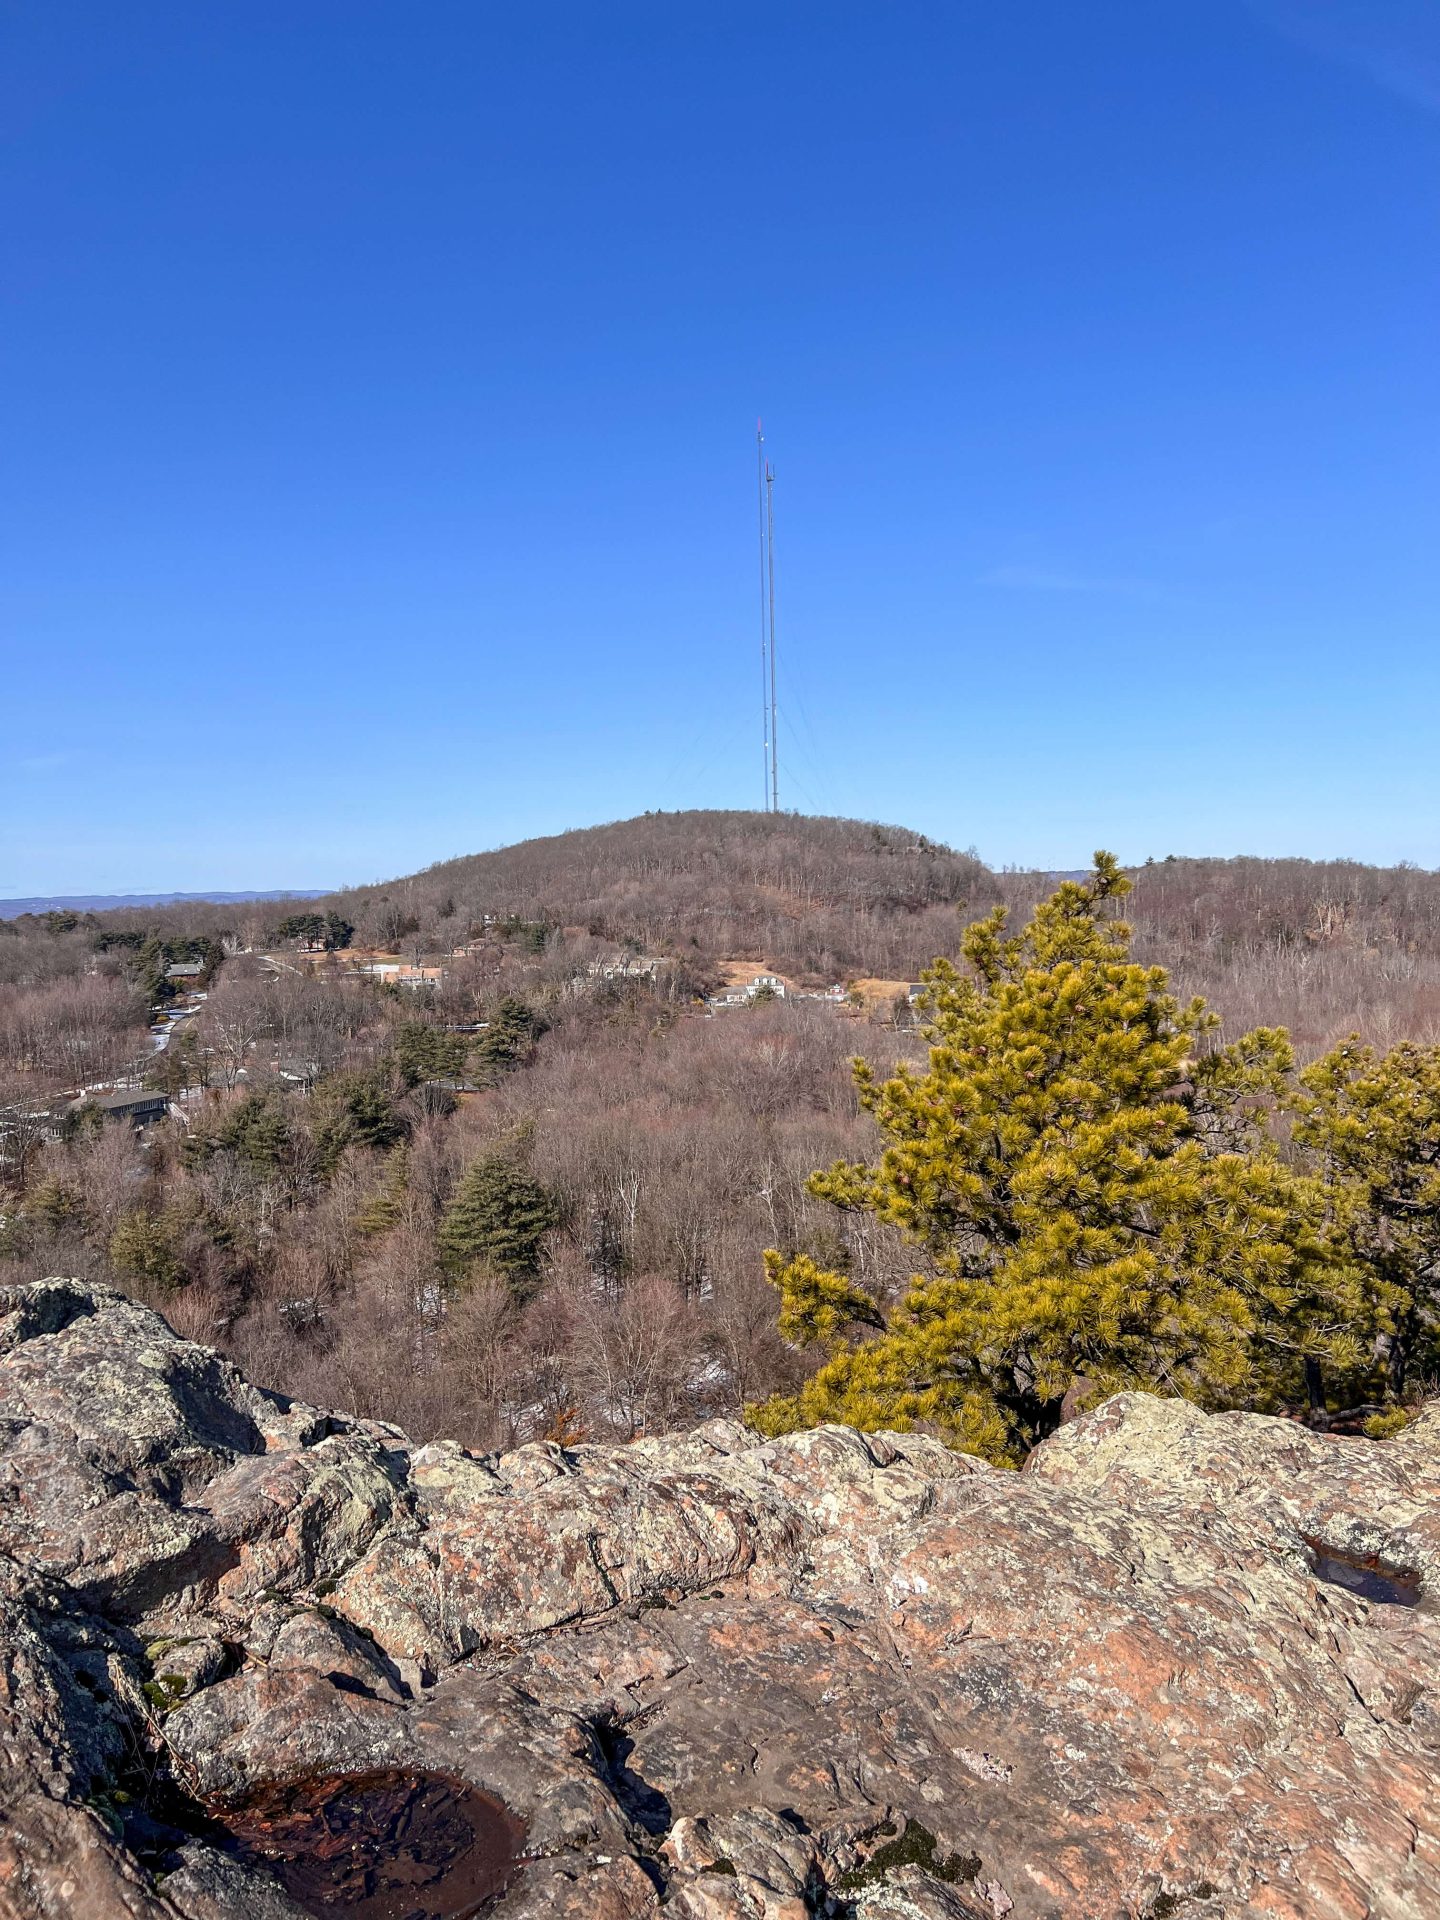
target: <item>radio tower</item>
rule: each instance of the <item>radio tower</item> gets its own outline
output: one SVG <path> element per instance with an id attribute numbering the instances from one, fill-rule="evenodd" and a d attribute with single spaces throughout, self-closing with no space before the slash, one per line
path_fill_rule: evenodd
<path id="1" fill-rule="evenodd" d="M 762 661 L 762 712 L 764 760 L 765 810 L 778 814 L 778 729 L 777 720 L 774 536 L 773 492 L 774 471 L 764 456 L 763 422 L 757 421 L 757 477 L 758 487 Z"/>

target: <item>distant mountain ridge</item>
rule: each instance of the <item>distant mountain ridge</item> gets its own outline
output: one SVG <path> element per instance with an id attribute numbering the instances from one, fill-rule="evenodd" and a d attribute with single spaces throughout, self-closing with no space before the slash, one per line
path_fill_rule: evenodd
<path id="1" fill-rule="evenodd" d="M 327 889 L 309 889 L 101 894 L 55 895 L 0 899 L 0 918 L 14 918 L 25 914 L 55 911 L 97 912 L 132 907 L 136 908 L 200 902 L 222 905 L 291 900 L 308 900 L 324 897 Z"/>

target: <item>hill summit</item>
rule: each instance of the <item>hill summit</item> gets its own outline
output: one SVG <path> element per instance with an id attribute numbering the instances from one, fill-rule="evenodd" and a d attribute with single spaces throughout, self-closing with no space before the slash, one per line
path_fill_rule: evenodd
<path id="1" fill-rule="evenodd" d="M 996 878 L 973 851 L 960 852 L 904 827 L 846 819 L 743 811 L 695 810 L 653 813 L 442 862 L 412 876 L 348 890 L 322 901 L 382 944 L 415 932 L 442 945 L 462 938 L 487 916 L 582 929 L 603 938 L 665 950 L 763 954 L 776 964 L 821 973 L 877 969 L 882 962 L 897 975 L 912 971 L 954 944 L 956 907 L 984 908 L 1000 897 Z"/>

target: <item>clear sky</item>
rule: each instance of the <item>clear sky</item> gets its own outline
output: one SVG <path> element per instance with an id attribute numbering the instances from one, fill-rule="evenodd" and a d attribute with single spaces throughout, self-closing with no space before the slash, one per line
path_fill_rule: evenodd
<path id="1" fill-rule="evenodd" d="M 336 884 L 647 808 L 761 803 L 753 425 L 762 411 L 777 476 L 782 804 L 900 821 L 1006 863 L 1076 865 L 1091 851 L 1339 854 L 1440 865 L 1440 6 L 1433 0 L 580 0 L 17 1 L 0 23 L 4 416 L 0 463 L 0 893 Z"/>

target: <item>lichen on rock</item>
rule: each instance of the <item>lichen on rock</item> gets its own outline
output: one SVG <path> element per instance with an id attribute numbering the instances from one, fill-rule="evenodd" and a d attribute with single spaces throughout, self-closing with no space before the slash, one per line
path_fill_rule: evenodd
<path id="1" fill-rule="evenodd" d="M 1440 1408 L 1385 1441 L 1317 1436 L 1288 1423 L 1125 1394 L 1062 1429 L 1018 1474 L 999 1472 L 919 1437 L 824 1428 L 771 1441 L 724 1422 L 627 1447 L 532 1447 L 489 1459 L 283 1400 L 107 1288 L 55 1280 L 0 1295 L 0 1913 L 7 1920 L 292 1920 L 301 1911 L 239 1832 L 240 1813 L 352 1777 L 440 1779 L 491 1797 L 514 1814 L 524 1856 L 491 1909 L 509 1920 L 659 1920 L 971 1920 L 1266 1915 L 1272 1920 L 1427 1920 L 1440 1910 Z"/>

